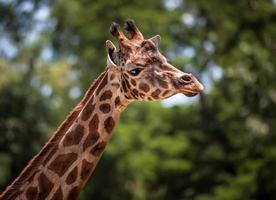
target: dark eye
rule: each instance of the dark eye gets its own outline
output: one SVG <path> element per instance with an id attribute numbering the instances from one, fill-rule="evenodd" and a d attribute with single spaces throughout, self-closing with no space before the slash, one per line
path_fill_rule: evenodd
<path id="1" fill-rule="evenodd" d="M 141 71 L 141 69 L 140 68 L 136 68 L 129 71 L 129 73 L 133 76 L 137 76 Z"/>

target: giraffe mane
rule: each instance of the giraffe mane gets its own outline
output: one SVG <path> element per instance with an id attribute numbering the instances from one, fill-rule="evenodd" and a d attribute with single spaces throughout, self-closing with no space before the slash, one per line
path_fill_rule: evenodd
<path id="1" fill-rule="evenodd" d="M 23 183 L 37 172 L 36 169 L 39 165 L 39 163 L 44 162 L 43 158 L 51 153 L 52 147 L 54 147 L 57 143 L 71 126 L 83 108 L 90 99 L 93 94 L 99 85 L 101 81 L 105 76 L 107 72 L 107 70 L 106 70 L 100 74 L 97 79 L 94 80 L 94 81 L 88 89 L 81 101 L 70 113 L 63 122 L 62 122 L 53 135 L 38 154 L 32 158 L 32 159 L 19 175 L 0 195 L 0 200 L 3 199 L 12 199 L 12 197 L 16 197 L 18 191 L 15 190 L 22 185 L 21 184 Z"/>

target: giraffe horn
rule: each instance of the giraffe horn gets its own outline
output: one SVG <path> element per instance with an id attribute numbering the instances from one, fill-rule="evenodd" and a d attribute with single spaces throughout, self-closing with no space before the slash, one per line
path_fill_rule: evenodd
<path id="1" fill-rule="evenodd" d="M 131 40 L 144 40 L 144 38 L 142 34 L 137 27 L 134 21 L 135 20 L 130 19 L 126 20 L 126 21 L 124 25 L 124 29 L 131 34 L 131 38 L 132 36 Z"/>
<path id="2" fill-rule="evenodd" d="M 116 37 L 118 41 L 121 48 L 129 49 L 131 46 L 130 41 L 128 39 L 124 34 L 120 26 L 120 25 L 115 22 L 114 21 L 111 25 L 110 29 L 110 33 L 115 37 Z"/>

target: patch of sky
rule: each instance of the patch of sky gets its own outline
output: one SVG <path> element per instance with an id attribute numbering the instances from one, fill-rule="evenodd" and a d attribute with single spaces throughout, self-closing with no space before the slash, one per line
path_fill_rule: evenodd
<path id="1" fill-rule="evenodd" d="M 167 9 L 167 10 L 171 11 L 174 10 L 180 6 L 182 2 L 181 0 L 164 0 L 164 4 Z"/>
<path id="2" fill-rule="evenodd" d="M 209 62 L 207 65 L 207 70 L 204 71 L 201 75 L 201 81 L 203 82 L 204 88 L 204 92 L 206 93 L 210 92 L 213 87 L 214 83 L 218 80 L 222 78 L 223 74 L 223 70 L 222 67 L 213 62 Z"/>
<path id="3" fill-rule="evenodd" d="M 184 25 L 185 24 L 188 28 L 192 28 L 196 26 L 199 27 L 204 27 L 206 24 L 206 19 L 199 17 L 197 17 L 190 13 L 183 13 L 181 17 L 181 19 Z"/>
<path id="4" fill-rule="evenodd" d="M 79 72 L 77 71 L 70 71 L 69 73 L 68 71 L 68 76 L 70 80 L 74 81 L 79 80 Z"/>
<path id="5" fill-rule="evenodd" d="M 34 20 L 40 21 L 44 21 L 48 19 L 50 15 L 51 10 L 50 9 L 48 6 L 42 6 L 35 12 L 34 16 Z"/>
<path id="6" fill-rule="evenodd" d="M 162 101 L 161 104 L 165 107 L 171 107 L 173 106 L 186 104 L 188 105 L 193 103 L 197 101 L 198 101 L 199 97 L 197 96 L 191 97 L 187 97 L 183 94 L 177 94 L 167 99 Z"/>
<path id="7" fill-rule="evenodd" d="M 41 87 L 40 91 L 41 89 L 41 94 L 46 97 L 52 96 L 51 95 L 53 90 L 51 86 L 47 84 L 45 84 Z"/>
<path id="8" fill-rule="evenodd" d="M 197 67 L 191 64 L 185 64 L 187 65 L 183 66 L 182 71 L 184 71 L 188 73 L 191 73 L 196 76 L 199 76 L 198 72 Z"/>
<path id="9" fill-rule="evenodd" d="M 9 59 L 13 58 L 17 53 L 18 51 L 14 44 L 11 41 L 8 37 L 4 35 L 5 36 L 0 37 L 0 57 L 3 57 Z"/>
<path id="10" fill-rule="evenodd" d="M 188 27 L 190 27 L 190 28 L 195 26 L 196 24 L 196 22 L 195 24 L 196 20 L 194 16 L 192 14 L 188 13 L 184 13 L 181 17 L 182 22 Z"/>
<path id="11" fill-rule="evenodd" d="M 73 87 L 69 90 L 69 94 L 70 98 L 75 99 L 80 97 L 81 93 L 81 91 L 79 87 L 75 86 L 76 87 Z"/>
<path id="12" fill-rule="evenodd" d="M 36 42 L 40 37 L 40 34 L 43 29 L 44 29 L 44 25 L 40 24 L 35 24 L 32 30 L 29 31 L 28 35 L 25 40 L 26 43 L 28 44 L 32 44 Z"/>
<path id="13" fill-rule="evenodd" d="M 2 4 L 7 4 L 5 5 L 13 3 L 15 1 L 13 0 L 0 0 L 1 5 Z"/>
<path id="14" fill-rule="evenodd" d="M 183 56 L 188 58 L 192 58 L 196 55 L 196 51 L 195 48 L 194 48 L 191 46 L 186 46 L 188 47 L 181 48 L 181 52 L 180 52 L 182 56 L 183 54 Z"/>
<path id="15" fill-rule="evenodd" d="M 32 25 L 31 30 L 24 31 L 23 33 L 25 38 L 24 42 L 27 44 L 32 44 L 34 43 L 41 38 L 41 34 L 46 30 L 49 30 L 56 25 L 56 21 L 50 17 L 51 12 L 51 8 L 50 7 L 46 5 L 42 5 L 34 12 L 33 19 L 34 21 Z M 11 58 L 15 56 L 17 52 L 16 49 L 12 43 L 10 42 L 8 37 L 4 35 L 5 36 L 2 35 L 0 39 L 0 55 L 9 58 Z M 16 11 L 19 16 L 22 12 L 28 12 L 28 13 L 32 12 L 34 8 L 34 4 L 30 1 L 22 1 L 22 2 Z M 0 0 L 0 3 L 6 4 L 10 4 L 14 2 L 14 0 Z M 46 49 L 46 55 L 44 54 L 45 58 L 49 56 L 49 49 Z M 2 32 L 4 31 L 3 27 L 0 27 L 0 31 Z M 74 38 L 74 42 L 77 44 L 78 40 Z M 3 53 L 4 49 L 6 51 Z"/>
<path id="16" fill-rule="evenodd" d="M 215 49 L 214 50 L 214 46 L 213 43 L 207 40 L 203 42 L 203 48 L 209 53 L 213 53 Z"/>
<path id="17" fill-rule="evenodd" d="M 170 51 L 166 52 L 166 57 L 168 60 L 172 60 L 179 56 L 185 57 L 187 58 L 191 58 L 195 57 L 196 53 L 196 49 L 194 47 L 190 46 L 187 46 L 178 48 L 174 51 Z"/>
<path id="18" fill-rule="evenodd" d="M 31 12 L 33 10 L 34 6 L 34 4 L 29 1 L 24 1 L 26 2 L 22 2 L 19 7 L 19 10 L 22 12 Z"/>
<path id="19" fill-rule="evenodd" d="M 36 42 L 41 36 L 41 33 L 47 29 L 55 25 L 53 23 L 54 21 L 50 19 L 50 14 L 51 10 L 50 10 L 49 6 L 41 6 L 34 14 L 33 18 L 34 20 L 34 24 L 32 28 L 33 29 L 29 31 L 28 36 L 27 36 L 25 41 L 27 44 L 31 44 Z"/>
<path id="20" fill-rule="evenodd" d="M 51 61 L 53 57 L 53 51 L 51 47 L 49 46 L 47 46 L 43 48 L 41 52 L 41 58 L 45 61 Z"/>
<path id="21" fill-rule="evenodd" d="M 76 55 L 72 54 L 70 55 L 69 55 L 67 59 L 70 64 L 73 65 L 77 63 L 78 61 L 78 57 Z"/>

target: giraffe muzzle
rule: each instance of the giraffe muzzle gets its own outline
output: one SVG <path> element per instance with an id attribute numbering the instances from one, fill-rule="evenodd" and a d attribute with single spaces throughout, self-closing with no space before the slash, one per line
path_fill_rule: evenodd
<path id="1" fill-rule="evenodd" d="M 179 80 L 175 84 L 178 89 L 179 92 L 184 94 L 186 96 L 191 97 L 196 95 L 202 91 L 203 91 L 204 87 L 192 74 L 185 73 L 183 76 L 181 76 Z"/>

